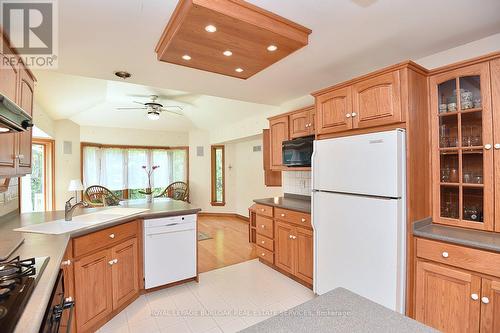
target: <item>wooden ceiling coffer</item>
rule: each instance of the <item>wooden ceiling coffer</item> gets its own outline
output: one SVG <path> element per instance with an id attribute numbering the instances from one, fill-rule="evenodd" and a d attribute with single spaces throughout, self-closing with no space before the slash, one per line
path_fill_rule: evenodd
<path id="1" fill-rule="evenodd" d="M 246 79 L 252 76 L 308 44 L 308 38 L 311 30 L 291 21 L 242 0 L 180 0 L 155 49 L 158 60 L 242 79 Z"/>

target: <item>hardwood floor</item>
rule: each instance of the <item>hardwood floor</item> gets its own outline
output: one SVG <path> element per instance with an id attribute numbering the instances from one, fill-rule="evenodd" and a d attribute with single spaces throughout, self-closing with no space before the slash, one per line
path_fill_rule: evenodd
<path id="1" fill-rule="evenodd" d="M 248 224 L 240 219 L 233 217 L 223 217 L 201 216 L 198 220 L 198 231 L 209 234 L 212 238 L 198 242 L 198 269 L 200 273 L 257 258 L 256 252 L 254 244 L 248 243 Z"/>

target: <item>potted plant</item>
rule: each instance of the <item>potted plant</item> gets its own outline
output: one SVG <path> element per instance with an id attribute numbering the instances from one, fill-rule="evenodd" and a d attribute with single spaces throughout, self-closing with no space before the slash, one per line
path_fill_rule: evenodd
<path id="1" fill-rule="evenodd" d="M 143 191 L 139 191 L 139 193 L 144 194 L 146 197 L 146 201 L 149 203 L 151 203 L 153 198 L 153 195 L 151 181 L 151 177 L 153 173 L 159 166 L 157 165 L 152 166 L 150 169 L 146 168 L 148 167 L 144 165 L 143 164 L 142 169 L 144 169 L 147 174 L 148 178 L 148 187 Z"/>

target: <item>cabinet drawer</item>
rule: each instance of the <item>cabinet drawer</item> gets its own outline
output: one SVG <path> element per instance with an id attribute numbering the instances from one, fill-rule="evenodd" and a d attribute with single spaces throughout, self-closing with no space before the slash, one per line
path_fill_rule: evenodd
<path id="1" fill-rule="evenodd" d="M 256 239 L 256 244 L 261 247 L 263 247 L 269 250 L 270 251 L 274 251 L 274 243 L 273 239 L 268 238 L 264 236 L 257 234 Z"/>
<path id="2" fill-rule="evenodd" d="M 73 239 L 73 248 L 74 256 L 77 257 L 91 252 L 98 249 L 104 248 L 126 239 L 134 236 L 137 234 L 138 226 L 138 221 L 133 221 L 94 232 L 90 234 L 78 237 Z"/>
<path id="3" fill-rule="evenodd" d="M 450 265 L 477 272 L 500 277 L 500 254 L 490 252 L 476 249 L 429 240 L 425 239 L 417 238 L 417 255 L 418 257 Z"/>
<path id="4" fill-rule="evenodd" d="M 311 225 L 311 215 L 309 214 L 279 208 L 275 208 L 275 218 L 279 220 L 281 220 L 292 223 L 298 224 L 302 226 L 309 227 L 310 229 Z"/>
<path id="5" fill-rule="evenodd" d="M 267 216 L 269 217 L 273 217 L 273 207 L 259 204 L 256 204 L 255 206 L 255 210 L 256 214 L 261 215 Z"/>
<path id="6" fill-rule="evenodd" d="M 259 234 L 269 238 L 273 238 L 273 220 L 268 218 L 257 215 L 256 218 L 256 226 L 257 234 Z"/>
<path id="7" fill-rule="evenodd" d="M 259 257 L 260 258 L 271 264 L 274 264 L 274 253 L 260 246 L 257 246 L 257 254 Z"/>

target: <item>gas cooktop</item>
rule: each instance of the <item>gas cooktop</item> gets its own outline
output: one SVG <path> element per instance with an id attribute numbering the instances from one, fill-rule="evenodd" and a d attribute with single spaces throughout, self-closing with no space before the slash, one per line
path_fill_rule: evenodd
<path id="1" fill-rule="evenodd" d="M 18 256 L 10 260 L 0 262 L 0 332 L 12 332 L 18 321 L 36 284 L 49 260 L 48 256 L 21 260 Z"/>

